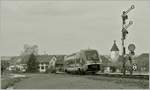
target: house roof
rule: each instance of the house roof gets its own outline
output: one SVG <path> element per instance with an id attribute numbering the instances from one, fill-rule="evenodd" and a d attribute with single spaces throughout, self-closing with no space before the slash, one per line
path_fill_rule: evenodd
<path id="1" fill-rule="evenodd" d="M 25 55 L 23 56 L 16 56 L 12 57 L 10 61 L 9 60 L 10 64 L 26 64 L 28 61 L 30 57 L 30 55 Z M 49 62 L 53 56 L 54 55 L 36 55 L 36 60 L 39 62 Z"/>
<path id="2" fill-rule="evenodd" d="M 48 62 L 55 56 L 57 60 L 56 64 L 57 63 L 63 63 L 64 57 L 66 55 L 38 55 L 37 54 L 36 59 L 39 63 L 45 62 Z M 26 56 L 22 58 L 22 63 L 27 63 L 30 57 L 31 56 Z"/>
<path id="3" fill-rule="evenodd" d="M 40 62 L 48 62 L 52 59 L 53 55 L 39 55 L 37 56 L 36 57 L 37 61 Z"/>
<path id="4" fill-rule="evenodd" d="M 41 63 L 42 62 L 48 62 L 55 56 L 57 60 L 56 64 L 57 63 L 58 64 L 62 64 L 64 60 L 64 56 L 66 55 L 36 55 L 36 60 Z M 26 55 L 22 56 L 14 56 L 10 59 L 12 60 L 9 60 L 9 62 L 11 65 L 14 64 L 12 65 L 17 64 L 26 64 L 28 61 L 30 57 L 30 55 Z"/>
<path id="5" fill-rule="evenodd" d="M 57 55 L 56 57 L 57 59 L 56 64 L 63 64 L 65 55 Z"/>
<path id="6" fill-rule="evenodd" d="M 119 51 L 117 44 L 116 46 L 116 41 L 114 41 L 114 43 L 111 49 L 111 51 Z"/>

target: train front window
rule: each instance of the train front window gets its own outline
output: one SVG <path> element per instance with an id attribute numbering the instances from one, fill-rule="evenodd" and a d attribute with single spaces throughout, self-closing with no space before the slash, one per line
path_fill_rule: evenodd
<path id="1" fill-rule="evenodd" d="M 89 60 L 99 60 L 98 53 L 95 51 L 86 51 L 85 54 L 86 54 L 86 58 Z"/>

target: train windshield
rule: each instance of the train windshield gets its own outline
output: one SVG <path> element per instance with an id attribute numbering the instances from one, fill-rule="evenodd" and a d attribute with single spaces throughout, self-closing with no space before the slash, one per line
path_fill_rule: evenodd
<path id="1" fill-rule="evenodd" d="M 86 54 L 86 58 L 89 60 L 99 60 L 98 54 L 97 51 L 86 51 L 85 54 Z"/>

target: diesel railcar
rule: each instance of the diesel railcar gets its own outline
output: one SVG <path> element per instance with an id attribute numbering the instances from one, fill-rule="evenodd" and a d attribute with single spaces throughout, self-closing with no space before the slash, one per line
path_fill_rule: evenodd
<path id="1" fill-rule="evenodd" d="M 92 49 L 88 49 L 86 50 L 80 50 L 79 52 L 75 53 L 74 53 L 70 55 L 65 56 L 64 61 L 64 71 L 68 73 L 76 73 L 83 74 L 90 73 L 94 74 L 100 70 L 101 61 L 99 57 L 99 55 L 97 51 L 97 50 Z"/>

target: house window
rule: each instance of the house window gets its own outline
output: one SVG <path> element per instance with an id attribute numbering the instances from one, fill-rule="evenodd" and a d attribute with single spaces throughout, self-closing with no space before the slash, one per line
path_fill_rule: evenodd
<path id="1" fill-rule="evenodd" d="M 44 66 L 41 66 L 41 69 L 44 69 Z"/>

